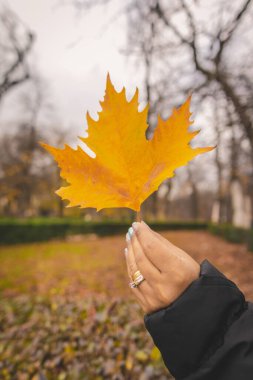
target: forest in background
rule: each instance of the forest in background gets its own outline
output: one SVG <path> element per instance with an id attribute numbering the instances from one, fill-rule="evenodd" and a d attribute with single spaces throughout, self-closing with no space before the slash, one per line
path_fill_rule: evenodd
<path id="1" fill-rule="evenodd" d="M 164 182 L 156 192 L 143 205 L 143 217 L 155 220 L 203 220 L 231 224 L 248 229 L 252 225 L 253 211 L 253 107 L 252 102 L 253 88 L 252 75 L 253 45 L 251 40 L 253 11 L 251 1 L 215 1 L 211 4 L 192 1 L 177 0 L 173 1 L 128 1 L 121 11 L 127 19 L 126 45 L 122 47 L 122 52 L 134 67 L 142 66 L 143 84 L 141 89 L 151 106 L 148 118 L 147 138 L 152 138 L 156 125 L 157 113 L 167 118 L 173 107 L 181 105 L 189 94 L 193 93 L 192 109 L 202 116 L 203 128 L 208 127 L 210 138 L 207 144 L 214 143 L 218 146 L 214 152 L 195 160 L 188 166 L 177 171 L 175 177 Z M 36 36 L 11 9 L 3 6 L 0 11 L 0 108 L 5 96 L 18 90 L 19 116 L 14 126 L 3 126 L 0 136 L 0 215 L 4 217 L 65 216 L 81 216 L 88 220 L 98 220 L 106 218 L 131 218 L 131 211 L 126 209 L 105 210 L 98 213 L 91 209 L 66 209 L 63 202 L 53 192 L 63 184 L 57 166 L 39 145 L 38 141 L 49 141 L 51 145 L 60 146 L 73 139 L 70 130 L 62 128 L 59 122 L 55 122 L 46 81 L 29 59 L 36 44 Z M 72 4 L 80 14 L 80 19 L 94 7 L 107 7 L 111 1 L 72 0 Z"/>

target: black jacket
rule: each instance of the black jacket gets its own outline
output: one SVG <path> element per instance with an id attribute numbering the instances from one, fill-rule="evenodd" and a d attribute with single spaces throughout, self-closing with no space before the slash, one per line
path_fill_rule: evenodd
<path id="1" fill-rule="evenodd" d="M 173 376 L 178 380 L 253 380 L 253 305 L 245 301 L 244 296 L 234 283 L 228 279 L 206 260 L 201 265 L 200 277 L 192 283 L 178 299 L 168 307 L 144 316 L 145 325 L 152 337 L 155 344 L 161 352 L 165 364 Z"/>

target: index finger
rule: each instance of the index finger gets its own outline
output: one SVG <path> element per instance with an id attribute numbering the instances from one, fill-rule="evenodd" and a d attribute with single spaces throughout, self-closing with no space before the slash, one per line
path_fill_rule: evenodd
<path id="1" fill-rule="evenodd" d="M 164 272 L 169 263 L 170 259 L 173 259 L 175 256 L 172 249 L 169 249 L 169 246 L 165 244 L 158 238 L 156 234 L 152 233 L 152 230 L 144 223 L 135 222 L 133 225 L 136 237 L 138 240 L 144 252 L 147 257 L 153 264 L 157 268 L 162 272 Z"/>
<path id="2" fill-rule="evenodd" d="M 131 239 L 131 241 L 134 255 L 136 263 L 139 269 L 144 276 L 147 280 L 147 281 L 152 283 L 152 282 L 156 280 L 160 273 L 159 269 L 155 266 L 153 264 L 145 254 L 142 247 L 134 233 Z"/>

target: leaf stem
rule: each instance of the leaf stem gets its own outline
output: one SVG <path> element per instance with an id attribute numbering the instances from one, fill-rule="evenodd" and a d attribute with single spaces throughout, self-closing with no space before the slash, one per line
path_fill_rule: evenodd
<path id="1" fill-rule="evenodd" d="M 142 210 L 136 212 L 136 222 L 141 222 L 142 218 L 141 217 L 141 211 Z"/>

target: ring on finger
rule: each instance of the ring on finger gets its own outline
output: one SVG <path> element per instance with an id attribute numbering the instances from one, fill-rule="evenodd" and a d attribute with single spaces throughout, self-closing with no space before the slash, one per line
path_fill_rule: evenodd
<path id="1" fill-rule="evenodd" d="M 135 281 L 141 274 L 141 273 L 138 269 L 133 275 L 133 281 Z"/>
<path id="2" fill-rule="evenodd" d="M 131 288 L 135 288 L 139 286 L 138 285 L 145 280 L 144 276 L 142 275 L 140 271 L 136 271 L 138 272 L 135 272 L 134 276 L 133 281 L 129 283 L 129 285 Z"/>

